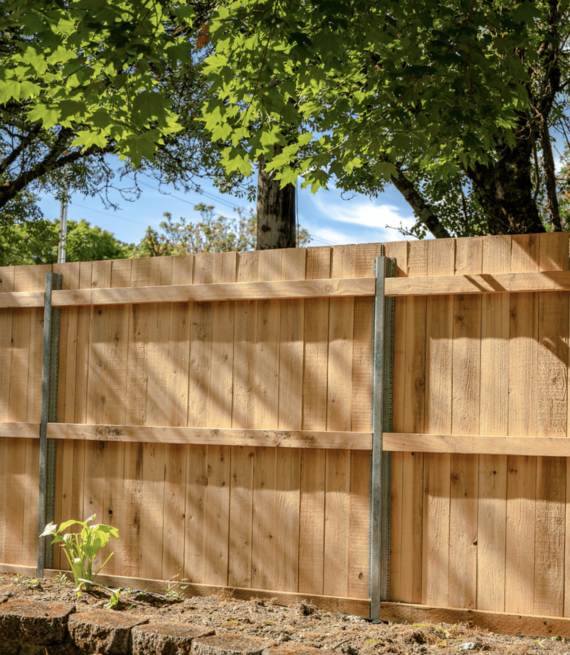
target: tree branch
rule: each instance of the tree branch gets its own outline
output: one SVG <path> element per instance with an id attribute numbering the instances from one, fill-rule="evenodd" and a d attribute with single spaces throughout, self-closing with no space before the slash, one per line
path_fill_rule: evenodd
<path id="1" fill-rule="evenodd" d="M 395 187 L 401 192 L 405 199 L 411 206 L 417 218 L 425 225 L 435 238 L 451 238 L 451 235 L 442 224 L 431 207 L 425 201 L 410 179 L 406 176 L 400 163 L 394 163 L 399 173 L 397 177 L 393 176 L 392 181 Z"/>
<path id="2" fill-rule="evenodd" d="M 41 177 L 68 164 L 96 153 L 111 153 L 115 147 L 110 145 L 105 148 L 100 148 L 97 146 L 92 146 L 86 150 L 82 151 L 77 150 L 61 156 L 68 144 L 69 139 L 73 134 L 72 130 L 65 129 L 60 132 L 55 143 L 48 154 L 32 168 L 23 172 L 11 182 L 6 182 L 0 189 L 0 209 L 17 196 L 27 185 Z"/>

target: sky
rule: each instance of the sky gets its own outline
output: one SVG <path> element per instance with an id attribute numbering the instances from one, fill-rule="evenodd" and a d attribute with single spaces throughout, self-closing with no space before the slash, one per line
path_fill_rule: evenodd
<path id="1" fill-rule="evenodd" d="M 345 201 L 338 190 L 320 190 L 314 195 L 307 189 L 298 193 L 298 212 L 300 225 L 308 230 L 313 238 L 312 246 L 393 241 L 407 239 L 398 230 L 400 225 L 409 229 L 414 223 L 412 210 L 395 188 L 391 187 L 376 199 L 370 199 L 363 195 L 355 195 Z M 172 187 L 162 187 L 172 195 L 159 192 L 157 181 L 147 178 L 141 186 L 143 192 L 139 200 L 131 202 L 116 199 L 121 208 L 117 211 L 106 208 L 98 198 L 86 198 L 78 194 L 72 196 L 68 209 L 68 220 L 85 220 L 112 233 L 123 242 L 138 243 L 144 235 L 147 226 L 158 227 L 163 218 L 164 212 L 170 212 L 175 220 L 182 216 L 198 221 L 200 215 L 192 209 L 194 205 L 201 202 L 215 206 L 215 213 L 235 217 L 234 207 L 255 207 L 245 200 L 222 194 L 206 180 L 201 182 L 205 193 L 201 195 L 197 192 L 185 193 Z M 46 218 L 60 218 L 60 205 L 53 197 L 45 196 L 40 204 Z"/>

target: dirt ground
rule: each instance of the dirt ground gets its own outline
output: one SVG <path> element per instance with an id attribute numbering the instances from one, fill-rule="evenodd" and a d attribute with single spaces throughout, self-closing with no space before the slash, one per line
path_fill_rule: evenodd
<path id="1" fill-rule="evenodd" d="M 114 611 L 126 611 L 156 620 L 175 621 L 211 627 L 221 632 L 239 633 L 267 638 L 279 644 L 310 646 L 330 651 L 334 650 L 339 655 L 362 655 L 439 653 L 437 654 L 477 651 L 518 655 L 537 655 L 546 651 L 570 655 L 570 639 L 519 637 L 492 634 L 467 625 L 395 624 L 373 624 L 365 619 L 325 612 L 305 603 L 299 603 L 293 607 L 287 607 L 271 601 L 242 601 L 233 599 L 228 595 L 181 599 L 175 584 L 163 595 L 133 590 L 122 590 L 118 607 Z M 103 608 L 109 601 L 110 593 L 102 589 L 94 589 L 77 600 L 71 575 L 60 581 L 27 578 L 10 573 L 0 573 L 0 595 L 16 599 L 74 602 L 78 611 Z"/>

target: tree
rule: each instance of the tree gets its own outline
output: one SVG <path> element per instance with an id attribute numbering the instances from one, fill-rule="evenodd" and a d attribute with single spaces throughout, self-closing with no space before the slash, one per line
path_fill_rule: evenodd
<path id="1" fill-rule="evenodd" d="M 173 183 L 187 190 L 199 187 L 202 176 L 212 178 L 222 191 L 249 192 L 238 173 L 228 177 L 219 163 L 219 148 L 212 144 L 199 121 L 199 107 L 208 93 L 208 83 L 201 73 L 202 61 L 212 47 L 200 42 L 201 23 L 209 13 L 209 0 L 136 2 L 132 0 L 80 0 L 34 3 L 27 0 L 9 0 L 0 11 L 0 223 L 41 219 L 36 197 L 45 194 L 62 195 L 64 167 L 68 166 L 72 192 L 100 196 L 111 205 L 107 190 L 119 187 L 125 199 L 140 194 L 139 174 L 149 175 L 161 183 Z M 124 162 L 117 171 L 118 157 Z"/>
<path id="2" fill-rule="evenodd" d="M 34 264 L 52 264 L 57 262 L 57 252 L 59 237 L 59 221 L 56 219 L 52 221 L 42 219 L 32 223 L 7 225 L 0 228 L 0 266 Z M 134 252 L 134 246 L 123 243 L 115 238 L 113 234 L 96 226 L 92 226 L 85 220 L 76 221 L 70 220 L 68 224 L 68 235 L 66 243 L 67 261 L 91 261 L 130 258 Z"/>
<path id="3" fill-rule="evenodd" d="M 225 148 L 223 161 L 228 171 L 250 172 L 252 163 L 263 155 L 283 186 L 302 176 L 314 192 L 332 182 L 345 191 L 353 189 L 359 180 L 359 189 L 374 195 L 392 181 L 410 203 L 418 220 L 417 232 L 428 230 L 438 237 L 450 236 L 470 225 L 469 233 L 513 233 L 540 232 L 546 230 L 537 200 L 539 183 L 547 200 L 547 228 L 560 231 L 550 130 L 566 126 L 569 52 L 565 44 L 570 25 L 567 1 L 547 0 L 482 3 L 471 0 L 388 0 L 384 2 L 316 0 L 309 5 L 302 0 L 230 0 L 219 5 L 208 27 L 215 49 L 206 62 L 213 90 L 202 116 L 214 139 L 232 140 L 233 146 Z M 432 203 L 440 182 L 448 183 L 458 204 L 456 218 L 450 222 L 439 209 L 448 201 L 445 193 L 440 205 Z M 276 144 L 283 150 L 276 156 L 273 150 Z"/>
<path id="4" fill-rule="evenodd" d="M 201 220 L 195 224 L 183 217 L 177 222 L 173 221 L 172 216 L 168 211 L 164 215 L 166 219 L 160 225 L 160 232 L 150 227 L 148 228 L 145 236 L 136 249 L 136 256 L 141 257 L 190 254 L 191 253 L 216 252 L 255 250 L 257 246 L 257 216 L 252 212 L 246 214 L 237 208 L 238 218 L 234 219 L 215 215 L 213 206 L 198 204 L 193 208 L 201 214 Z M 296 245 L 300 247 L 307 246 L 311 238 L 307 230 L 301 227 L 296 238 Z"/>

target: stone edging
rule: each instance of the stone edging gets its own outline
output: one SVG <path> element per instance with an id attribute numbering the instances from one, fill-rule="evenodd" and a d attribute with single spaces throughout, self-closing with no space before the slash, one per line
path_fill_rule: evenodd
<path id="1" fill-rule="evenodd" d="M 108 610 L 98 610 L 76 613 L 74 604 L 22 600 L 10 601 L 0 598 L 0 655 L 44 655 L 86 655 L 90 653 L 101 655 L 225 655 L 312 655 L 325 652 L 319 649 L 300 646 L 277 646 L 273 641 L 263 638 L 231 633 L 217 633 L 212 629 L 186 623 L 166 622 L 151 622 L 143 616 Z"/>

